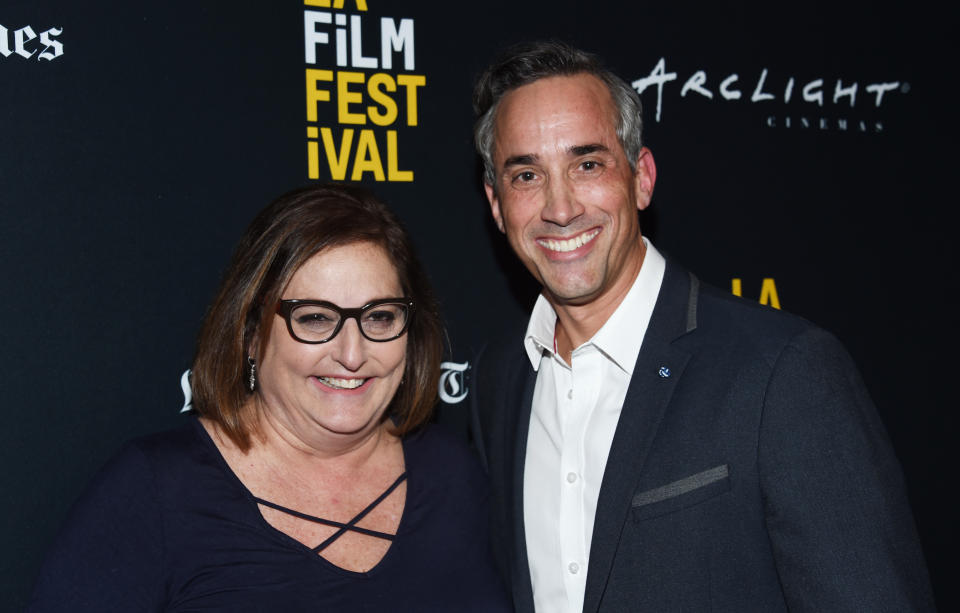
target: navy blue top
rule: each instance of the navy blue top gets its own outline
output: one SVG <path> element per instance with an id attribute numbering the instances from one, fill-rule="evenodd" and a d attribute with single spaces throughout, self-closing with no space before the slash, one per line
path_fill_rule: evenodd
<path id="1" fill-rule="evenodd" d="M 190 423 L 178 429 L 132 441 L 102 469 L 75 507 L 45 560 L 28 612 L 57 611 L 285 611 L 511 611 L 488 549 L 486 480 L 479 465 L 465 445 L 435 425 L 404 438 L 403 447 L 408 479 L 405 505 L 397 534 L 384 558 L 367 573 L 353 572 L 338 567 L 264 521 L 251 492 L 237 479 L 198 420 L 191 418 Z"/>

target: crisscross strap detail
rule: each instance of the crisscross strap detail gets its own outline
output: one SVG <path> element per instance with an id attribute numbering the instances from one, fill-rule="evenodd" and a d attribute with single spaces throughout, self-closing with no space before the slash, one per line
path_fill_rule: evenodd
<path id="1" fill-rule="evenodd" d="M 257 503 L 307 521 L 338 528 L 338 530 L 320 544 L 311 550 L 318 554 L 346 532 L 351 531 L 370 536 L 393 541 L 396 535 L 363 528 L 355 525 L 394 491 L 408 477 L 405 471 L 378 497 L 349 521 L 344 523 L 313 516 L 291 509 L 282 506 L 267 500 L 256 497 L 253 498 Z"/>

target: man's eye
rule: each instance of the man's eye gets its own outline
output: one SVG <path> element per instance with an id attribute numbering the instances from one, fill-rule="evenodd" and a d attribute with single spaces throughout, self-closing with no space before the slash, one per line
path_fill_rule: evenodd
<path id="1" fill-rule="evenodd" d="M 589 160 L 591 161 L 586 161 L 581 164 L 583 170 L 591 171 L 596 169 L 601 165 L 597 161 Z"/>
<path id="2" fill-rule="evenodd" d="M 535 172 L 529 171 L 524 171 L 515 176 L 515 181 L 522 182 L 529 182 L 535 180 L 536 176 Z"/>

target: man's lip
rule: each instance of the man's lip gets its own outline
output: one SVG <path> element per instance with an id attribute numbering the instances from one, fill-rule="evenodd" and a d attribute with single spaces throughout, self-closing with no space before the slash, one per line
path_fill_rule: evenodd
<path id="1" fill-rule="evenodd" d="M 549 255 L 562 257 L 571 254 L 575 254 L 589 248 L 592 242 L 601 232 L 601 228 L 594 227 L 572 236 L 563 238 L 545 237 L 538 237 L 535 241 L 539 247 L 548 253 Z"/>

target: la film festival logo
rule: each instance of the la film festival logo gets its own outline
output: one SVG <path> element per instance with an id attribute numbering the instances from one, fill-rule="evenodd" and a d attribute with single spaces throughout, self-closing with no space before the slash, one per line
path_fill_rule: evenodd
<path id="1" fill-rule="evenodd" d="M 413 19 L 369 15 L 367 0 L 304 0 L 304 24 L 308 178 L 317 180 L 323 175 L 335 180 L 360 181 L 370 177 L 379 182 L 413 182 L 415 172 L 403 161 L 400 130 L 418 127 L 419 98 L 426 83 L 425 75 L 415 73 L 415 32 Z M 346 4 L 351 12 L 343 12 Z"/>
<path id="2" fill-rule="evenodd" d="M 64 55 L 64 44 L 56 38 L 63 34 L 62 28 L 53 27 L 37 32 L 32 26 L 26 25 L 15 28 L 9 28 L 0 23 L 0 57 L 4 58 L 40 61 L 52 61 Z"/>
<path id="3" fill-rule="evenodd" d="M 683 81 L 680 90 L 681 98 L 697 96 L 707 100 L 748 101 L 772 112 L 763 114 L 763 122 L 769 128 L 792 128 L 877 133 L 885 131 L 881 119 L 864 118 L 863 107 L 871 108 L 872 114 L 893 96 L 907 94 L 910 90 L 910 84 L 898 80 L 870 82 L 863 85 L 855 80 L 814 78 L 807 80 L 798 80 L 795 76 L 772 73 L 765 67 L 757 73 L 745 78 L 735 71 L 712 79 L 705 70 L 696 70 Z M 659 124 L 663 110 L 663 93 L 666 86 L 675 87 L 680 83 L 678 72 L 667 71 L 666 59 L 661 57 L 647 76 L 634 80 L 631 84 L 641 95 L 652 87 L 656 96 L 655 119 Z M 792 103 L 790 109 L 797 112 L 787 112 L 786 107 Z"/>

